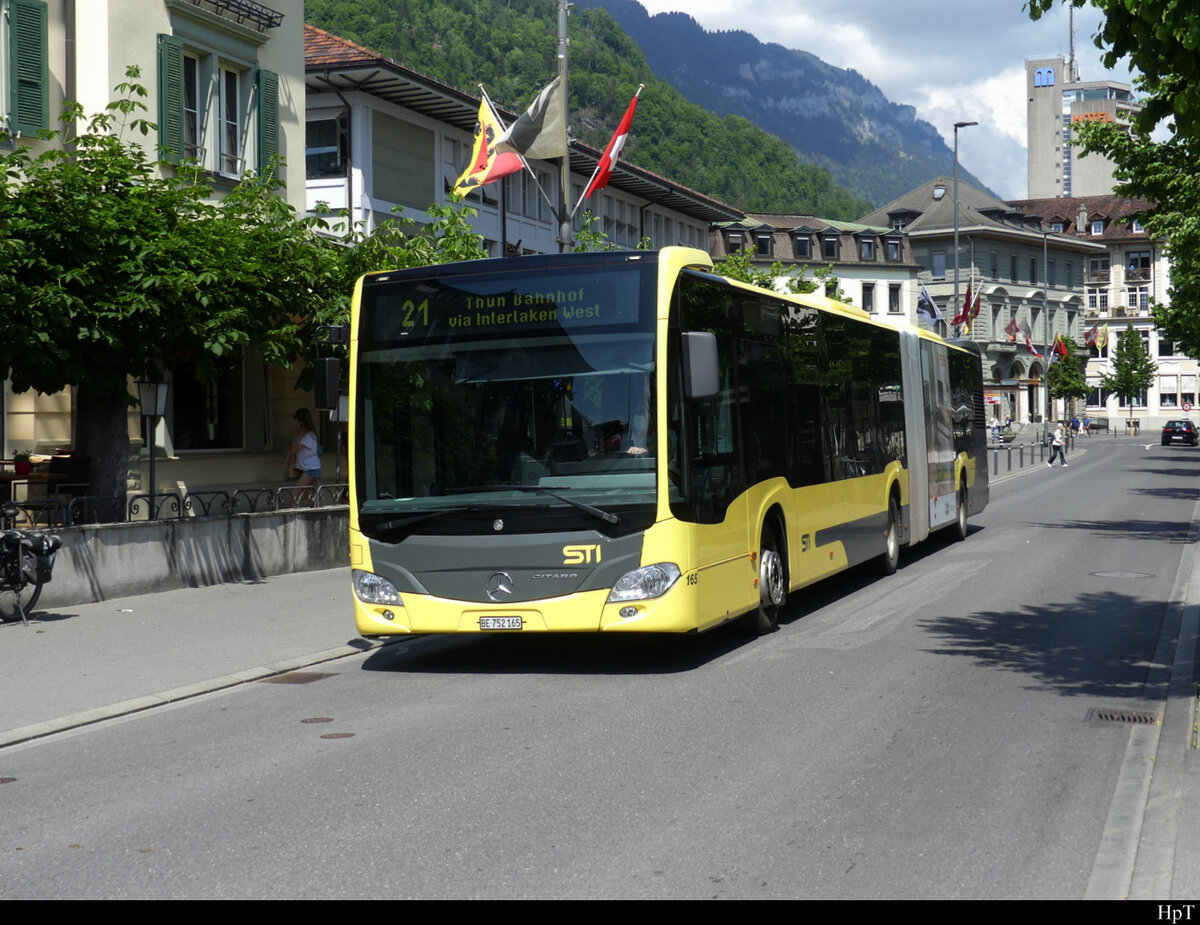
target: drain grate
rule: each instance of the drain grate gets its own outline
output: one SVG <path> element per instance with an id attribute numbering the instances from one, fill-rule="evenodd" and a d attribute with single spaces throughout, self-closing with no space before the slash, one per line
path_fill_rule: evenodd
<path id="1" fill-rule="evenodd" d="M 1088 710 L 1086 719 L 1093 722 L 1114 723 L 1133 725 L 1158 725 L 1162 721 L 1157 711 L 1124 708 L 1102 707 L 1094 707 Z"/>
<path id="2" fill-rule="evenodd" d="M 294 671 L 269 677 L 262 679 L 261 683 L 294 684 L 303 684 L 308 683 L 332 676 L 335 673 L 307 672 Z"/>

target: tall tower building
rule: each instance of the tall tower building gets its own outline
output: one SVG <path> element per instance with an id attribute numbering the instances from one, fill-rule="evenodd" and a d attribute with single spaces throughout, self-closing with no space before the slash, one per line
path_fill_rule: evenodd
<path id="1" fill-rule="evenodd" d="M 1035 199 L 1111 194 L 1114 183 L 1112 162 L 1096 154 L 1084 155 L 1070 144 L 1074 127 L 1085 120 L 1113 122 L 1128 129 L 1131 119 L 1142 107 L 1135 101 L 1130 85 L 1109 81 L 1080 81 L 1073 61 L 1059 57 L 1026 59 L 1027 100 L 1028 198 Z"/>

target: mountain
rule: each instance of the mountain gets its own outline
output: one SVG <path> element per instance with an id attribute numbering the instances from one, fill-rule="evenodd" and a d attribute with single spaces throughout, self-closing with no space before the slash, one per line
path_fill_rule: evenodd
<path id="1" fill-rule="evenodd" d="M 854 71 L 833 67 L 810 53 L 763 42 L 745 31 L 708 32 L 686 13 L 662 13 L 651 17 L 636 0 L 578 0 L 579 6 L 605 9 L 640 47 L 655 75 L 670 83 L 687 98 L 719 116 L 738 115 L 789 143 L 804 161 L 828 168 L 835 181 L 875 203 L 887 202 L 952 169 L 953 153 L 932 125 L 916 118 L 915 108 L 890 102 L 878 88 Z M 988 188 L 960 166 L 960 178 L 983 190 Z"/>
<path id="2" fill-rule="evenodd" d="M 743 210 L 818 215 L 849 221 L 871 210 L 873 203 L 835 183 L 825 168 L 804 161 L 791 146 L 737 114 L 714 115 L 655 75 L 641 50 L 603 8 L 576 9 L 570 15 L 569 101 L 571 129 L 577 139 L 603 150 L 639 84 L 646 84 L 622 158 Z M 497 105 L 521 112 L 556 72 L 557 27 L 554 0 L 305 0 L 305 21 L 369 48 L 415 70 L 474 94 L 481 82 Z"/>

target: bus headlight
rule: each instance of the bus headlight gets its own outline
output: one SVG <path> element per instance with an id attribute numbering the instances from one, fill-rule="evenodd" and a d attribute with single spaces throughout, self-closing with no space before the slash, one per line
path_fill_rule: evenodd
<path id="1" fill-rule="evenodd" d="M 371 604 L 387 604 L 399 606 L 403 606 L 399 593 L 393 584 L 386 579 L 376 574 L 362 570 L 354 569 L 352 573 L 353 588 L 356 595 L 361 601 Z"/>
<path id="2" fill-rule="evenodd" d="M 606 602 L 611 603 L 657 598 L 666 593 L 680 576 L 681 572 L 677 566 L 671 563 L 660 563 L 631 571 L 622 576 L 614 585 Z"/>

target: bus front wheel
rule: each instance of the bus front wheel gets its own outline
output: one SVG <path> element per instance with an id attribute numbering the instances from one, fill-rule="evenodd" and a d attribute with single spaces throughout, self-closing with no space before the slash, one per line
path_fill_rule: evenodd
<path id="1" fill-rule="evenodd" d="M 779 612 L 786 600 L 787 583 L 784 561 L 779 551 L 779 544 L 774 529 L 768 525 L 764 525 L 761 537 L 758 561 L 759 567 L 759 590 L 760 598 L 757 610 L 747 615 L 746 624 L 752 635 L 765 635 L 775 632 L 778 628 Z"/>
<path id="2" fill-rule="evenodd" d="M 967 538 L 968 528 L 968 498 L 966 482 L 964 480 L 960 485 L 956 498 L 956 520 L 952 535 L 953 541 L 963 541 Z"/>

